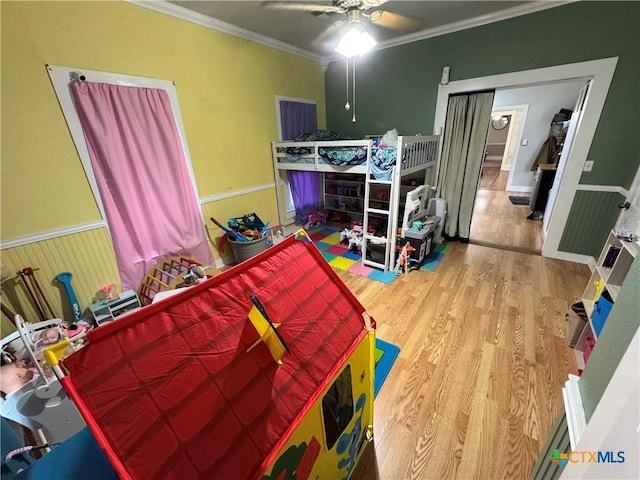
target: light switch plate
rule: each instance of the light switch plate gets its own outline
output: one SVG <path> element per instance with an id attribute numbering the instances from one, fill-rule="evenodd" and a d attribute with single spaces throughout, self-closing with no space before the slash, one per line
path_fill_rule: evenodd
<path id="1" fill-rule="evenodd" d="M 442 71 L 441 84 L 443 85 L 447 85 L 449 82 L 449 80 L 450 66 L 445 66 Z"/>
<path id="2" fill-rule="evenodd" d="M 585 161 L 584 168 L 583 166 L 583 171 L 587 172 L 591 172 L 593 167 L 594 161 Z"/>

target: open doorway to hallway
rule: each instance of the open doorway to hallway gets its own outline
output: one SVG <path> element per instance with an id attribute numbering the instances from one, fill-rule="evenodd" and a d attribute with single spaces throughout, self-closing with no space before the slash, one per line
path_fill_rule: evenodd
<path id="1" fill-rule="evenodd" d="M 584 80 L 576 80 L 524 87 L 500 89 L 496 91 L 483 164 L 474 206 L 470 232 L 470 242 L 532 253 L 541 253 L 544 241 L 543 220 L 540 215 L 532 215 L 532 202 L 536 203 L 537 193 L 540 177 L 535 173 L 538 157 L 544 144 L 550 137 L 550 127 L 556 113 L 563 109 L 573 109 Z"/>
<path id="2" fill-rule="evenodd" d="M 497 92 L 504 89 L 542 85 L 557 82 L 570 82 L 579 78 L 591 80 L 591 87 L 584 103 L 582 120 L 576 129 L 572 148 L 568 149 L 564 172 L 558 185 L 555 206 L 548 217 L 548 228 L 543 242 L 542 256 L 586 263 L 591 257 L 559 249 L 566 232 L 566 227 L 592 141 L 596 131 L 618 60 L 617 56 L 601 59 L 487 76 L 454 81 L 439 85 L 434 120 L 434 133 L 446 135 L 445 126 L 449 99 L 456 94 L 481 91 L 491 89 Z M 516 173 L 514 168 L 513 173 L 513 185 L 520 185 L 516 182 L 521 176 L 520 172 Z M 439 188 L 441 175 L 439 165 L 438 176 L 438 184 Z M 523 144 L 527 139 L 526 132 L 523 137 Z M 527 143 L 531 150 L 532 141 Z M 520 102 L 528 104 L 528 99 Z M 532 174 L 529 167 L 528 175 Z"/>

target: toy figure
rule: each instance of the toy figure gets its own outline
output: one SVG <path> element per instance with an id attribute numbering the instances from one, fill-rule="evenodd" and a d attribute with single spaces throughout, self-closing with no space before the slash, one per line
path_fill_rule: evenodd
<path id="1" fill-rule="evenodd" d="M 312 213 L 308 215 L 308 220 L 304 227 L 306 229 L 312 228 L 320 225 L 326 222 L 326 214 L 321 210 L 317 210 Z"/>
<path id="2" fill-rule="evenodd" d="M 44 348 L 54 344 L 64 339 L 57 327 L 51 327 L 43 330 L 39 334 L 39 338 L 36 342 L 36 346 Z"/>
<path id="3" fill-rule="evenodd" d="M 401 273 L 404 271 L 405 274 L 407 274 L 409 270 L 410 257 L 411 253 L 415 251 L 415 248 L 408 242 L 403 246 L 398 248 L 399 254 L 397 259 L 396 266 L 394 271 L 397 273 Z"/>
<path id="4" fill-rule="evenodd" d="M 116 296 L 114 292 L 116 287 L 115 284 L 111 284 L 101 287 L 96 293 L 94 299 L 94 303 L 102 301 L 107 302 L 111 301 L 116 299 Z"/>
<path id="5" fill-rule="evenodd" d="M 359 253 L 361 252 L 362 244 L 362 237 L 357 235 L 354 235 L 350 238 L 349 243 L 349 247 L 351 251 L 355 253 Z"/>
<path id="6" fill-rule="evenodd" d="M 344 245 L 348 245 L 350 250 L 355 253 L 359 253 L 361 251 L 362 243 L 362 227 L 360 227 L 359 230 L 350 230 L 346 228 L 341 232 L 341 238 L 340 243 Z"/>

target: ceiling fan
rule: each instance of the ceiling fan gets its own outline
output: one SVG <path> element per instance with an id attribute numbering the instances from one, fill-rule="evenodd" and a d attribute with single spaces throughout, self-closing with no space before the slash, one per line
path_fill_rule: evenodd
<path id="1" fill-rule="evenodd" d="M 343 15 L 347 18 L 339 20 L 328 28 L 315 43 L 322 43 L 338 29 L 344 25 L 361 24 L 364 19 L 374 25 L 400 31 L 406 34 L 412 33 L 422 28 L 423 24 L 421 20 L 397 13 L 382 9 L 387 0 L 335 0 L 331 3 L 317 3 L 302 1 L 262 1 L 262 7 L 281 10 L 305 11 L 315 16 L 325 15 Z"/>

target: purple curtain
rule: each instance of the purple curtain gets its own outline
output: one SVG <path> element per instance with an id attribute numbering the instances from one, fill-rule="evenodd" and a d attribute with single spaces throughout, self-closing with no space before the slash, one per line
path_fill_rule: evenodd
<path id="1" fill-rule="evenodd" d="M 162 258 L 175 255 L 190 256 L 206 264 L 211 264 L 213 260 L 203 226 L 199 205 L 193 187 L 167 93 L 158 89 L 129 87 L 102 83 L 72 82 L 71 89 L 94 171 L 116 254 L 123 290 L 132 289 L 137 290 L 145 274 Z"/>
<path id="2" fill-rule="evenodd" d="M 298 224 L 306 224 L 309 215 L 319 207 L 320 176 L 318 172 L 296 171 L 287 171 L 287 177 L 290 185 L 296 213 L 294 221 Z M 283 140 L 294 140 L 298 135 L 317 131 L 316 104 L 280 100 L 280 112 Z"/>

